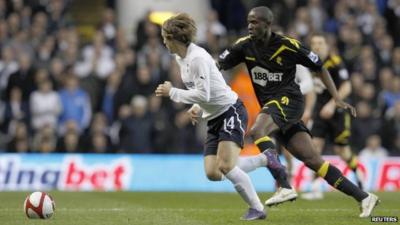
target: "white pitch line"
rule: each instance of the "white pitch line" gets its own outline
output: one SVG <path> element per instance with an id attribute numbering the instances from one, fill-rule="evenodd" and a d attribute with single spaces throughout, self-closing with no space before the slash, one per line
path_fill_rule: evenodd
<path id="1" fill-rule="evenodd" d="M 198 208 L 56 208 L 55 212 L 59 211 L 66 212 L 80 212 L 78 211 L 87 212 L 125 212 L 132 211 L 147 211 L 172 212 L 213 212 L 240 211 L 243 209 L 220 209 Z M 294 211 L 307 212 L 330 212 L 347 211 L 351 211 L 355 208 L 328 208 L 324 209 L 306 208 L 302 208 L 300 209 L 293 209 Z M 23 211 L 22 209 L 10 208 L 0 208 L 0 212 L 19 211 Z M 271 208 L 268 208 L 267 211 L 287 211 L 292 209 Z M 393 209 L 378 209 L 379 211 L 390 212 L 399 212 L 399 210 Z"/>

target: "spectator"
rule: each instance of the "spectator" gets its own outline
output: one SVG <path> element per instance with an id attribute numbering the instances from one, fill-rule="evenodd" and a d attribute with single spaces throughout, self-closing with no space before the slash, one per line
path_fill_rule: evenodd
<path id="1" fill-rule="evenodd" d="M 45 125 L 38 130 L 34 136 L 32 145 L 34 150 L 40 153 L 50 153 L 56 151 L 57 141 L 57 139 L 54 128 L 50 126 L 46 125 Z"/>
<path id="2" fill-rule="evenodd" d="M 121 27 L 117 30 L 116 38 L 115 36 L 115 42 L 113 46 L 115 51 L 121 53 L 122 51 L 122 53 L 130 51 L 134 51 L 131 47 L 126 37 L 125 29 L 124 31 Z"/>
<path id="3" fill-rule="evenodd" d="M 135 84 L 134 89 L 134 94 L 137 95 L 141 95 L 148 96 L 155 92 L 154 91 L 158 83 L 157 81 L 152 78 L 149 67 L 145 65 L 143 65 L 138 68 L 135 82 L 133 83 Z"/>
<path id="4" fill-rule="evenodd" d="M 391 109 L 387 111 L 383 118 L 383 123 L 381 131 L 380 129 L 380 134 L 382 138 L 382 143 L 384 147 L 388 149 L 392 152 L 397 151 L 397 140 L 400 135 L 400 101 L 396 101 L 395 105 Z"/>
<path id="5" fill-rule="evenodd" d="M 353 72 L 350 77 L 352 85 L 352 93 L 351 98 L 352 96 L 352 102 L 356 102 L 360 101 L 362 93 L 362 90 L 365 83 L 364 78 L 361 74 L 357 72 Z"/>
<path id="6" fill-rule="evenodd" d="M 0 0 L 0 19 L 2 20 L 6 19 L 7 13 L 7 4 L 6 0 Z"/>
<path id="7" fill-rule="evenodd" d="M 144 46 L 146 41 L 151 37 L 160 37 L 161 31 L 159 27 L 157 25 L 150 21 L 150 14 L 153 12 L 150 10 L 148 11 L 147 11 L 143 18 L 138 22 L 135 35 L 136 39 L 135 50 L 140 51 L 143 46 Z"/>
<path id="8" fill-rule="evenodd" d="M 138 65 L 141 66 L 145 65 L 149 65 L 152 63 L 148 61 L 152 59 L 150 55 L 151 54 L 157 54 L 159 58 L 157 61 L 162 70 L 166 70 L 171 58 L 165 47 L 161 44 L 160 38 L 159 36 L 155 36 L 148 39 L 144 46 L 142 47 L 141 51 L 138 52 Z"/>
<path id="9" fill-rule="evenodd" d="M 136 72 L 137 72 L 134 66 L 128 69 L 129 58 L 125 57 L 124 53 L 119 53 L 115 55 L 115 60 L 117 67 L 115 73 L 121 74 L 120 81 L 117 79 L 111 78 L 110 82 L 119 81 L 113 84 L 116 89 L 113 98 L 113 115 L 118 115 L 119 110 L 122 105 L 129 104 L 134 94 L 137 93 L 138 86 L 140 86 L 140 82 L 137 81 Z M 151 93 L 154 90 L 150 90 Z M 106 84 L 110 85 L 111 83 Z"/>
<path id="10" fill-rule="evenodd" d="M 31 7 L 27 6 L 24 6 L 22 9 L 21 13 L 20 11 L 21 19 L 21 29 L 24 30 L 28 30 L 31 25 L 32 11 Z"/>
<path id="11" fill-rule="evenodd" d="M 380 120 L 376 118 L 372 115 L 372 111 L 371 107 L 368 103 L 364 101 L 361 101 L 356 104 L 357 114 L 357 116 L 354 120 L 352 126 L 352 137 L 354 137 L 351 143 L 353 144 L 354 149 L 359 151 L 365 144 L 365 140 L 370 136 L 377 133 L 380 129 L 381 123 L 380 125 Z"/>
<path id="12" fill-rule="evenodd" d="M 117 28 L 115 20 L 115 17 L 113 9 L 109 8 L 108 8 L 103 11 L 101 24 L 99 24 L 99 30 L 101 30 L 104 34 L 106 41 L 106 43 L 110 46 L 114 46 L 114 44 L 117 32 Z"/>
<path id="13" fill-rule="evenodd" d="M 78 48 L 77 43 L 75 43 L 70 41 L 68 41 L 72 43 L 67 43 L 65 44 L 69 47 L 64 50 L 59 52 L 58 56 L 62 62 L 66 67 L 74 67 L 76 63 L 78 60 L 78 56 L 79 52 Z"/>
<path id="14" fill-rule="evenodd" d="M 367 141 L 366 147 L 360 151 L 359 156 L 360 158 L 369 159 L 380 159 L 384 158 L 388 156 L 388 154 L 387 150 L 383 147 L 381 145 L 381 138 L 378 136 L 380 135 L 373 135 L 368 137 L 366 143 Z"/>
<path id="15" fill-rule="evenodd" d="M 90 131 L 92 134 L 97 133 L 101 133 L 107 135 L 108 135 L 108 124 L 107 119 L 105 114 L 101 112 L 98 112 L 94 115 L 93 120 L 90 129 Z"/>
<path id="16" fill-rule="evenodd" d="M 400 47 L 397 47 L 393 49 L 393 51 L 392 64 L 391 64 L 393 69 L 395 73 L 396 74 L 400 74 Z"/>
<path id="17" fill-rule="evenodd" d="M 82 152 L 82 149 L 80 147 L 80 142 L 79 133 L 76 131 L 69 131 L 67 132 L 66 132 L 62 139 L 58 142 L 61 144 L 57 147 L 60 152 L 65 153 L 77 153 Z"/>
<path id="18" fill-rule="evenodd" d="M 2 95 L 2 99 L 5 99 L 5 91 L 7 87 L 9 80 L 10 75 L 13 74 L 18 71 L 19 67 L 18 63 L 14 60 L 14 53 L 12 48 L 7 46 L 6 46 L 1 50 L 0 69 L 0 92 Z"/>
<path id="19" fill-rule="evenodd" d="M 207 14 L 207 18 L 205 22 L 198 25 L 197 40 L 198 43 L 202 45 L 207 45 L 207 38 L 206 34 L 209 34 L 218 38 L 218 37 L 222 38 L 226 35 L 227 31 L 225 27 L 219 20 L 217 12 L 214 10 L 210 10 Z"/>
<path id="20" fill-rule="evenodd" d="M 340 40 L 342 43 L 342 47 L 340 48 L 341 54 L 343 57 L 346 63 L 347 67 L 350 71 L 354 69 L 354 64 L 357 60 L 357 58 L 360 54 L 362 47 L 362 37 L 361 32 L 360 32 L 355 28 L 350 25 L 347 25 L 340 28 Z"/>
<path id="21" fill-rule="evenodd" d="M 33 22 L 31 27 L 30 28 L 30 34 L 31 36 L 30 41 L 33 48 L 37 49 L 37 48 L 43 39 L 44 40 L 47 34 L 48 24 L 48 17 L 46 13 L 42 12 L 37 12 L 33 17 Z"/>
<path id="22" fill-rule="evenodd" d="M 50 79 L 53 83 L 55 85 L 53 85 L 56 90 L 60 88 L 60 85 L 61 83 L 62 85 L 64 77 L 63 79 L 64 74 L 65 66 L 63 62 L 60 58 L 53 58 L 49 66 L 49 69 Z"/>
<path id="23" fill-rule="evenodd" d="M 54 55 L 55 51 L 55 38 L 52 36 L 47 36 L 45 40 L 42 42 L 40 44 L 37 51 L 35 63 L 37 66 L 38 67 L 47 67 L 51 59 Z"/>
<path id="24" fill-rule="evenodd" d="M 390 90 L 386 91 L 383 91 L 381 97 L 382 95 L 382 99 L 384 107 L 384 108 L 388 110 L 392 107 L 394 106 L 395 102 L 400 100 L 400 77 L 394 77 L 392 81 L 391 80 Z"/>
<path id="25" fill-rule="evenodd" d="M 127 105 L 122 105 L 122 106 L 118 108 L 117 118 L 114 120 L 110 127 L 110 137 L 112 148 L 119 152 L 121 151 L 120 145 L 121 139 L 120 141 L 121 135 L 121 128 L 123 123 L 131 114 L 131 108 L 130 106 L 126 104 Z"/>
<path id="26" fill-rule="evenodd" d="M 369 83 L 364 83 L 363 87 L 360 91 L 359 94 L 361 98 L 361 101 L 364 101 L 369 102 L 370 106 L 374 109 L 375 109 L 377 105 L 377 101 L 375 88 L 373 84 Z"/>
<path id="27" fill-rule="evenodd" d="M 98 133 L 94 133 L 91 137 L 91 146 L 90 148 L 92 153 L 107 153 L 109 150 L 109 140 L 106 135 L 102 134 L 104 133 L 96 132 Z"/>
<path id="28" fill-rule="evenodd" d="M 56 129 L 57 125 L 58 117 L 62 110 L 62 107 L 60 97 L 53 89 L 52 84 L 49 80 L 45 80 L 39 83 L 39 89 L 33 92 L 31 96 L 30 103 L 32 127 L 35 130 L 39 130 L 46 126 L 52 129 Z"/>
<path id="29" fill-rule="evenodd" d="M 68 74 L 65 79 L 65 87 L 59 91 L 59 93 L 62 105 L 62 111 L 60 115 L 59 122 L 59 132 L 63 135 L 66 131 L 66 123 L 69 121 L 74 121 L 77 126 L 77 133 L 82 133 L 85 129 L 89 127 L 92 112 L 90 100 L 88 95 L 85 91 L 80 88 L 78 78 L 72 74 Z"/>
<path id="30" fill-rule="evenodd" d="M 13 127 L 13 123 L 15 123 L 18 121 L 22 123 L 26 123 L 28 124 L 30 119 L 29 116 L 29 106 L 27 102 L 23 102 L 22 97 L 22 92 L 20 88 L 16 87 L 15 87 L 11 89 L 10 98 L 10 100 L 6 102 L 5 106 L 4 115 L 4 122 L 2 125 L 2 130 L 6 132 L 11 133 L 10 131 L 10 127 Z"/>
<path id="31" fill-rule="evenodd" d="M 83 61 L 78 62 L 74 70 L 78 77 L 82 78 L 87 76 L 92 75 L 101 79 L 105 79 L 111 73 L 115 66 L 113 59 L 113 51 L 110 47 L 106 45 L 104 35 L 101 31 L 97 31 L 94 36 L 93 41 L 91 45 L 85 47 L 82 54 L 83 58 Z"/>
<path id="32" fill-rule="evenodd" d="M 236 0 L 225 1 L 215 0 L 211 0 L 211 5 L 213 9 L 217 11 L 222 24 L 228 29 L 231 33 L 239 35 L 243 33 L 243 31 L 246 27 L 246 13 L 247 13 L 245 8 L 244 1 Z"/>
<path id="33" fill-rule="evenodd" d="M 384 35 L 383 38 L 379 39 L 377 44 L 378 50 L 378 54 L 379 64 L 382 66 L 390 66 L 392 58 L 393 42 L 392 38 L 388 35 Z"/>
<path id="34" fill-rule="evenodd" d="M 298 33 L 300 38 L 304 38 L 308 33 L 312 33 L 313 26 L 312 28 L 311 23 L 311 21 L 310 14 L 306 7 L 301 7 L 297 9 L 295 19 L 294 26 L 296 30 L 296 33 Z"/>
<path id="35" fill-rule="evenodd" d="M 380 70 L 379 74 L 379 78 L 380 82 L 379 83 L 380 91 L 377 98 L 378 104 L 378 109 L 380 112 L 379 114 L 382 118 L 385 114 L 388 106 L 386 105 L 386 101 L 385 99 L 388 92 L 389 94 L 392 87 L 392 81 L 394 77 L 393 71 L 389 68 L 385 67 Z"/>
<path id="36" fill-rule="evenodd" d="M 57 45 L 57 49 L 59 57 L 66 60 L 65 64 L 69 66 L 74 67 L 78 57 L 79 49 L 78 51 L 79 43 L 79 38 L 77 30 L 75 27 L 71 26 L 72 27 L 66 27 L 62 28 L 56 33 Z"/>
<path id="37" fill-rule="evenodd" d="M 21 12 L 23 9 L 24 4 L 23 0 L 13 0 L 10 5 L 11 5 L 11 8 L 12 12 L 18 13 L 22 13 Z"/>
<path id="38" fill-rule="evenodd" d="M 3 47 L 6 47 L 6 43 L 10 42 L 9 41 L 8 26 L 8 25 L 6 21 L 4 20 L 0 20 L 0 48 L 1 46 L 3 50 Z"/>
<path id="39" fill-rule="evenodd" d="M 365 82 L 368 82 L 376 85 L 378 82 L 376 81 L 378 81 L 376 64 L 373 58 L 367 58 L 369 59 L 365 59 L 362 63 L 361 61 L 361 71 L 360 71 L 364 78 Z"/>
<path id="40" fill-rule="evenodd" d="M 115 95 L 121 83 L 122 76 L 120 73 L 120 71 L 116 70 L 108 77 L 107 83 L 104 91 L 102 103 L 102 110 L 105 114 L 108 122 L 109 123 L 111 124 L 114 119 L 115 112 L 114 108 L 115 104 Z"/>
<path id="41" fill-rule="evenodd" d="M 187 113 L 187 109 L 182 106 L 182 108 L 174 113 L 175 117 L 173 121 L 174 123 L 174 137 L 173 142 L 174 144 L 171 149 L 165 149 L 170 153 L 180 154 L 187 153 L 200 153 L 202 150 L 202 146 L 197 139 L 196 132 L 196 128 L 191 124 L 190 119 Z"/>
<path id="42" fill-rule="evenodd" d="M 143 96 L 137 95 L 132 98 L 131 105 L 131 114 L 129 117 L 122 121 L 122 124 L 120 132 L 120 152 L 139 153 L 152 153 L 152 142 L 151 135 L 153 126 L 152 121 L 153 121 L 151 116 L 148 112 L 148 100 Z"/>
<path id="43" fill-rule="evenodd" d="M 166 146 L 171 146 L 171 142 L 176 136 L 175 132 L 171 132 L 174 130 L 173 123 L 170 119 L 170 113 L 167 107 L 163 107 L 162 102 L 163 104 L 162 98 L 156 97 L 154 94 L 149 97 L 149 112 L 153 118 L 152 141 L 152 146 L 154 150 L 153 153 L 168 153 L 168 151 L 173 151 L 172 147 L 167 149 Z"/>
<path id="44" fill-rule="evenodd" d="M 321 0 L 312 0 L 308 1 L 308 6 L 307 6 L 310 16 L 311 23 L 313 28 L 317 30 L 323 30 L 323 24 L 327 17 L 326 12 L 322 7 Z"/>
<path id="45" fill-rule="evenodd" d="M 107 119 L 105 114 L 101 112 L 96 112 L 98 113 L 95 113 L 89 130 L 84 135 L 81 142 L 81 148 L 86 149 L 90 152 L 103 152 L 103 153 L 109 150 L 110 149 L 110 145 L 109 130 Z"/>
<path id="46" fill-rule="evenodd" d="M 386 26 L 392 37 L 396 42 L 396 45 L 400 45 L 400 2 L 397 0 L 388 0 L 386 9 L 384 13 L 387 22 Z"/>
<path id="47" fill-rule="evenodd" d="M 20 17 L 16 12 L 9 14 L 7 20 L 9 33 L 11 36 L 15 36 L 20 29 Z"/>
<path id="48" fill-rule="evenodd" d="M 6 99 L 8 99 L 12 88 L 17 87 L 22 91 L 22 99 L 24 102 L 28 102 L 30 97 L 30 94 L 36 89 L 34 79 L 35 69 L 33 68 L 31 56 L 27 53 L 23 53 L 19 55 L 19 68 L 17 71 L 10 75 L 7 86 L 6 97 Z"/>
<path id="49" fill-rule="evenodd" d="M 30 142 L 28 134 L 28 129 L 26 123 L 25 123 L 21 121 L 16 121 L 14 125 L 16 126 L 10 131 L 11 135 L 11 139 L 9 143 L 7 148 L 9 152 L 24 153 L 28 152 L 30 149 Z"/>
<path id="50" fill-rule="evenodd" d="M 65 7 L 64 3 L 69 1 L 59 0 L 51 0 L 48 5 L 47 8 L 47 12 L 49 15 L 48 29 L 47 31 L 51 34 L 53 33 L 62 27 L 68 26 L 72 23 L 69 18 L 68 15 L 65 15 Z"/>

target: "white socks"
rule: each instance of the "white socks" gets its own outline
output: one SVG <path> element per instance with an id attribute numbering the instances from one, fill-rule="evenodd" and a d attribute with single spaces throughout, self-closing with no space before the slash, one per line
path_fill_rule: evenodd
<path id="1" fill-rule="evenodd" d="M 237 166 L 245 172 L 248 173 L 260 167 L 265 167 L 267 164 L 267 157 L 262 153 L 259 154 L 255 156 L 247 156 L 241 157 L 243 156 L 238 157 L 238 159 Z"/>
<path id="2" fill-rule="evenodd" d="M 260 211 L 264 210 L 264 207 L 260 200 L 250 179 L 250 177 L 237 166 L 236 166 L 224 176 L 228 179 L 233 183 L 235 188 L 240 195 L 243 199 L 250 207 Z"/>

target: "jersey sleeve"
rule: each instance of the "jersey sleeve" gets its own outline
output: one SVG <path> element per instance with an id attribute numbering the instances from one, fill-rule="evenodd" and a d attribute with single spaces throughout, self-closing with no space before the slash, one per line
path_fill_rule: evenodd
<path id="1" fill-rule="evenodd" d="M 307 48 L 301 44 L 298 44 L 298 49 L 295 55 L 296 63 L 296 64 L 300 64 L 308 68 L 312 71 L 313 71 L 317 72 L 322 70 L 323 66 L 323 64 L 318 55 Z"/>
<path id="2" fill-rule="evenodd" d="M 242 49 L 242 43 L 239 39 L 236 43 L 224 51 L 218 58 L 218 63 L 219 69 L 223 70 L 227 70 L 230 69 L 244 61 L 244 55 Z"/>
<path id="3" fill-rule="evenodd" d="M 194 88 L 187 90 L 175 88 L 172 88 L 170 92 L 170 97 L 172 101 L 188 104 L 193 104 L 200 103 L 209 102 L 210 98 L 210 78 L 211 68 L 208 64 L 206 60 L 199 57 L 194 59 L 193 58 L 191 65 L 190 70 L 193 74 L 194 84 Z"/>

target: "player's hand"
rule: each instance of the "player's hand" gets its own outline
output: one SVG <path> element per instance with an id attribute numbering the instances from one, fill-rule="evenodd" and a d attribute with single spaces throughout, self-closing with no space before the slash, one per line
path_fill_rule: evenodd
<path id="1" fill-rule="evenodd" d="M 199 121 L 199 119 L 201 115 L 201 109 L 198 105 L 194 105 L 186 112 L 188 113 L 192 123 L 192 125 L 196 125 Z"/>
<path id="2" fill-rule="evenodd" d="M 331 101 L 329 102 L 323 106 L 323 107 L 320 112 L 320 117 L 323 119 L 328 119 L 332 118 L 333 114 L 334 115 L 336 107 L 335 102 Z"/>
<path id="3" fill-rule="evenodd" d="M 336 100 L 335 102 L 337 107 L 340 108 L 347 110 L 349 110 L 352 116 L 355 117 L 357 116 L 356 109 L 351 105 L 347 103 L 342 100 Z"/>
<path id="4" fill-rule="evenodd" d="M 156 89 L 155 92 L 156 96 L 160 97 L 165 96 L 169 96 L 169 93 L 172 87 L 173 87 L 171 83 L 172 82 L 166 81 L 164 83 L 159 85 Z"/>

